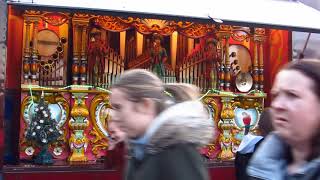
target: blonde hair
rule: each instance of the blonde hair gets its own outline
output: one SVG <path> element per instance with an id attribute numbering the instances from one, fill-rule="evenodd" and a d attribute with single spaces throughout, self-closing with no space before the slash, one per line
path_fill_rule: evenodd
<path id="1" fill-rule="evenodd" d="M 118 88 L 128 95 L 129 101 L 138 102 L 145 98 L 150 98 L 156 102 L 157 112 L 158 113 L 162 112 L 165 109 L 171 104 L 167 102 L 173 101 L 174 103 L 178 103 L 190 100 L 195 100 L 199 95 L 199 90 L 196 86 L 188 84 L 182 83 L 177 83 L 165 84 L 154 74 L 146 70 L 140 69 L 135 69 L 131 70 L 126 70 L 120 77 L 112 86 L 112 88 Z"/>

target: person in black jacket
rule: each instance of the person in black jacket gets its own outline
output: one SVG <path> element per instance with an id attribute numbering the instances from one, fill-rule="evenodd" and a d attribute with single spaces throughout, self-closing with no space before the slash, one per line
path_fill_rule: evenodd
<path id="1" fill-rule="evenodd" d="M 258 148 L 260 144 L 263 140 L 265 136 L 266 136 L 273 130 L 271 120 L 271 113 L 269 108 L 267 108 L 261 113 L 258 125 L 260 132 L 260 136 L 250 134 L 249 131 L 250 125 L 246 126 L 245 132 L 246 132 L 240 145 L 236 153 L 235 158 L 235 165 L 236 179 L 239 180 L 246 180 L 250 179 L 246 171 L 249 161 L 257 148 Z"/>
<path id="2" fill-rule="evenodd" d="M 201 156 L 198 151 L 198 147 L 206 145 L 213 140 L 214 124 L 203 104 L 198 99 L 199 95 L 199 91 L 197 87 L 189 84 L 165 84 L 154 74 L 145 70 L 137 69 L 124 72 L 111 88 L 110 102 L 113 109 L 112 114 L 112 120 L 116 122 L 120 129 L 125 132 L 128 138 L 128 151 L 129 157 L 124 180 L 208 180 L 209 176 L 205 165 Z"/>

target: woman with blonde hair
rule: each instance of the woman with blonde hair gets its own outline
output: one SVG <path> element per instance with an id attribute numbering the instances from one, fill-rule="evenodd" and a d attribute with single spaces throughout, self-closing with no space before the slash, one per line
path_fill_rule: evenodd
<path id="1" fill-rule="evenodd" d="M 136 69 L 127 71 L 123 74 L 120 77 L 111 88 L 112 92 L 110 99 L 113 110 L 112 118 L 117 124 L 122 131 L 124 131 L 129 139 L 129 157 L 125 179 L 128 180 L 158 180 L 162 179 L 171 180 L 204 180 L 208 179 L 207 169 L 197 149 L 199 146 L 203 146 L 213 140 L 213 121 L 211 121 L 206 110 L 201 102 L 196 99 L 199 97 L 199 89 L 192 85 L 180 84 L 165 84 L 154 74 L 145 70 Z"/>

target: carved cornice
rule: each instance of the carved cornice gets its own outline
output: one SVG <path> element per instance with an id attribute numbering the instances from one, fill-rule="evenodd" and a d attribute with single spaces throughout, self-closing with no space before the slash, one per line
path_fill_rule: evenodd
<path id="1" fill-rule="evenodd" d="M 69 18 L 69 14 L 67 13 L 55 12 L 51 12 L 32 10 L 25 10 L 23 16 L 26 22 L 37 22 L 41 20 L 41 19 L 51 25 L 55 26 L 59 26 L 65 23 L 66 23 Z"/>
<path id="2" fill-rule="evenodd" d="M 115 32 L 119 32 L 124 31 L 131 28 L 130 25 L 130 24 L 135 21 L 132 19 L 125 21 L 127 20 L 123 20 L 117 17 L 111 16 L 99 16 L 94 18 L 94 23 L 98 25 L 104 29 Z"/>
<path id="3" fill-rule="evenodd" d="M 171 35 L 175 30 L 182 34 L 188 37 L 193 38 L 197 38 L 202 37 L 206 35 L 215 31 L 215 24 L 195 24 L 197 23 L 179 21 L 179 22 L 165 20 L 155 19 L 144 19 L 128 17 L 129 18 L 124 18 L 109 16 L 96 16 L 94 19 L 95 24 L 98 25 L 104 29 L 111 31 L 118 32 L 124 31 L 131 28 L 135 28 L 139 32 L 143 34 L 148 34 L 157 33 L 163 35 L 161 36 L 166 36 Z"/>
<path id="4" fill-rule="evenodd" d="M 67 22 L 68 18 L 69 18 L 66 14 L 60 13 L 45 13 L 41 16 L 42 20 L 43 20 L 51 25 L 55 26 L 59 26 Z"/>
<path id="5" fill-rule="evenodd" d="M 193 38 L 198 38 L 203 37 L 209 34 L 210 33 L 215 32 L 215 25 L 213 24 L 193 24 L 185 28 L 178 29 L 178 32 L 188 37 Z"/>
<path id="6" fill-rule="evenodd" d="M 266 38 L 265 33 L 265 29 L 263 28 L 255 28 L 254 31 L 254 35 L 253 37 L 254 41 L 263 42 L 264 42 Z"/>

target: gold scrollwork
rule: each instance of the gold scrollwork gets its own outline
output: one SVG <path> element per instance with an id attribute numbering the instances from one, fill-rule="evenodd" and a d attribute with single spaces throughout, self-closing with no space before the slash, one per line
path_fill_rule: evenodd
<path id="1" fill-rule="evenodd" d="M 206 105 L 211 106 L 208 108 L 212 108 L 214 112 L 213 112 L 212 116 L 213 115 L 214 126 L 216 127 L 217 123 L 218 125 L 219 117 L 219 109 L 215 99 L 212 97 L 205 97 L 203 100 L 203 101 Z M 216 148 L 216 143 L 218 142 L 213 142 L 207 145 L 207 149 L 206 156 L 211 157 L 214 152 L 215 152 Z M 210 109 L 209 110 L 210 112 Z"/>
<path id="2" fill-rule="evenodd" d="M 250 37 L 250 34 L 246 31 L 240 30 L 236 30 L 232 32 L 231 36 L 234 40 L 242 42 L 240 41 L 249 41 Z"/>
<path id="3" fill-rule="evenodd" d="M 49 13 L 45 13 L 41 16 L 42 20 L 43 20 L 51 25 L 55 26 L 59 26 L 63 24 L 68 20 L 68 16 L 65 14 L 61 13 L 57 13 L 47 12 Z"/>
<path id="4" fill-rule="evenodd" d="M 107 132 L 108 134 L 107 130 L 106 125 L 103 125 L 100 118 L 101 108 L 102 110 L 103 106 L 106 108 L 111 108 L 110 104 L 109 103 L 109 96 L 106 94 L 99 94 L 93 98 L 90 108 L 90 117 L 92 121 L 93 127 L 91 131 L 90 130 L 90 135 L 94 136 L 94 140 L 91 140 L 92 146 L 93 146 L 92 151 L 95 156 L 98 156 L 99 152 L 99 151 L 104 150 L 108 147 Z M 110 115 L 108 113 L 105 118 L 103 120 L 107 121 L 110 119 Z M 103 122 L 107 124 L 109 122 Z"/>
<path id="5" fill-rule="evenodd" d="M 96 23 L 104 29 L 107 30 L 115 32 L 119 32 L 124 31 L 130 29 L 130 24 L 126 23 L 120 19 L 116 17 L 110 16 L 99 16 L 94 18 L 95 23 Z"/>
<path id="6" fill-rule="evenodd" d="M 245 109 L 254 108 L 258 108 L 260 111 L 263 107 L 263 103 L 260 98 L 251 98 L 247 97 L 249 98 L 235 98 L 235 100 L 232 105 L 234 107 L 239 107 Z"/>
<path id="7" fill-rule="evenodd" d="M 212 97 L 205 97 L 203 100 L 204 103 L 211 106 L 212 109 L 213 107 L 214 112 L 213 117 L 212 117 L 216 124 L 218 122 L 219 114 L 219 109 L 215 99 Z"/>
<path id="8" fill-rule="evenodd" d="M 129 17 L 126 19 L 119 17 L 116 18 L 123 22 L 127 24 L 130 24 L 134 22 L 139 22 L 140 20 L 140 18 L 137 18 Z"/>
<path id="9" fill-rule="evenodd" d="M 43 12 L 36 10 L 25 10 L 24 14 L 30 16 L 39 15 Z"/>
<path id="10" fill-rule="evenodd" d="M 260 35 L 265 35 L 265 29 L 263 28 L 256 28 L 255 29 L 254 28 L 255 34 Z"/>
<path id="11" fill-rule="evenodd" d="M 96 156 L 98 156 L 99 152 L 99 151 L 104 150 L 106 150 L 108 146 L 107 140 L 101 136 L 101 135 L 94 127 L 90 132 L 89 134 L 95 137 L 93 138 L 95 139 L 91 140 L 91 142 L 93 145 L 92 149 L 92 153 Z"/>
<path id="12" fill-rule="evenodd" d="M 178 29 L 179 33 L 183 34 L 188 37 L 193 38 L 198 38 L 203 37 L 215 31 L 215 25 L 203 24 L 192 24 L 192 25 L 185 28 Z"/>
<path id="13" fill-rule="evenodd" d="M 234 117 L 233 105 L 231 104 L 235 101 L 231 98 L 228 97 L 224 98 L 221 100 L 223 104 L 221 112 L 221 119 L 233 119 Z"/>

